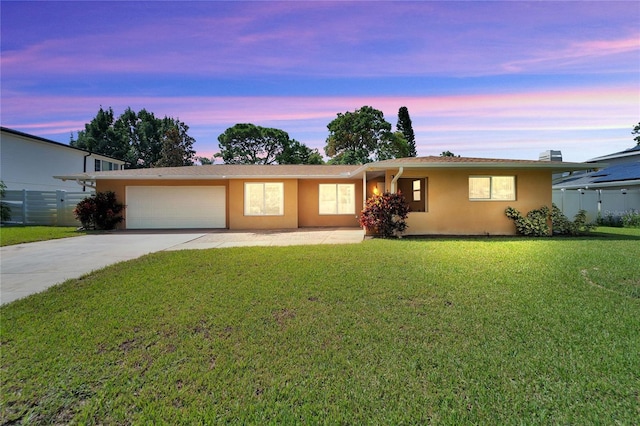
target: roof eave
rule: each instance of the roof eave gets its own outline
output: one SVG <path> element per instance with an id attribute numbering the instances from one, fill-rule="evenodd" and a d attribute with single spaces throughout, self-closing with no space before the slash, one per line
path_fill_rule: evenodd
<path id="1" fill-rule="evenodd" d="M 423 163 L 419 164 L 413 163 L 401 163 L 382 165 L 377 165 L 374 163 L 367 164 L 362 167 L 369 171 L 393 169 L 401 167 L 408 169 L 435 169 L 448 168 L 463 169 L 467 168 L 482 169 L 547 169 L 556 172 L 568 171 L 589 170 L 608 166 L 602 163 L 575 163 L 559 162 L 537 163 L 499 162 L 433 162 L 431 163 Z"/>
<path id="2" fill-rule="evenodd" d="M 570 190 L 575 189 L 595 189 L 611 187 L 638 186 L 640 186 L 640 179 L 633 179 L 631 180 L 624 180 L 604 182 L 595 183 L 593 182 L 583 182 L 580 184 L 554 184 L 552 189 L 566 189 Z"/>
<path id="3" fill-rule="evenodd" d="M 304 175 L 161 175 L 163 174 L 153 175 L 83 175 L 53 176 L 55 179 L 59 179 L 65 181 L 69 180 L 73 181 L 80 180 L 85 181 L 108 180 L 219 180 L 242 179 L 358 179 L 363 176 L 358 173 L 348 173 L 350 174 L 330 175 L 323 174 L 313 175 L 306 174 Z"/>

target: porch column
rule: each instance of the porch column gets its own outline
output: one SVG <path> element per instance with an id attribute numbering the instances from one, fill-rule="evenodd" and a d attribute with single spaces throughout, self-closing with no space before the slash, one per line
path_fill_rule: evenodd
<path id="1" fill-rule="evenodd" d="M 367 190 L 366 186 L 367 182 L 366 170 L 363 174 L 363 199 L 362 206 L 364 207 L 366 203 L 367 197 Z"/>

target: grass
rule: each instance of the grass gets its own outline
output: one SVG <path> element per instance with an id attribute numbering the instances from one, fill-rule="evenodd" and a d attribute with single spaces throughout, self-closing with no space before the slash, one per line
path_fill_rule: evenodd
<path id="1" fill-rule="evenodd" d="M 227 422 L 253 424 L 327 423 L 332 424 L 638 424 L 640 410 L 640 230 L 605 230 L 590 237 L 535 239 L 511 238 L 370 240 L 358 245 L 286 247 L 257 247 L 157 253 L 109 267 L 0 308 L 2 423 L 207 424 Z"/>
<path id="2" fill-rule="evenodd" d="M 2 226 L 0 229 L 0 246 L 6 246 L 39 241 L 71 237 L 75 236 L 84 235 L 84 232 L 79 232 L 76 227 L 64 227 L 42 226 Z"/>

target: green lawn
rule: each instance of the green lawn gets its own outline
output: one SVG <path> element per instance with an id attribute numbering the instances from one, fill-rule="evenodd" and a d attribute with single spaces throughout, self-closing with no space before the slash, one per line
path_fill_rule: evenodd
<path id="1" fill-rule="evenodd" d="M 428 424 L 638 424 L 640 410 L 640 230 L 608 229 L 587 238 L 500 238 L 369 240 L 355 246 L 255 247 L 157 253 L 110 267 L 0 308 L 2 388 L 1 423 L 200 424 L 228 423 L 253 424 Z"/>
<path id="2" fill-rule="evenodd" d="M 76 227 L 64 227 L 42 226 L 2 226 L 0 229 L 0 246 L 5 246 L 31 242 L 49 240 L 83 235 L 85 232 L 78 232 Z"/>

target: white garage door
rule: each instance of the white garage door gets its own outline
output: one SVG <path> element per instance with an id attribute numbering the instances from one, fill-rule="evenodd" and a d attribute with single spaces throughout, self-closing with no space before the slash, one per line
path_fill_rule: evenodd
<path id="1" fill-rule="evenodd" d="M 165 229 L 196 228 L 226 228 L 225 186 L 126 186 L 126 229 Z"/>

